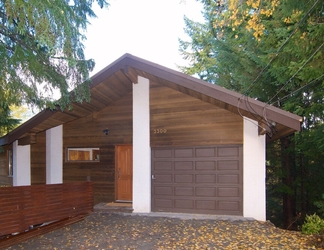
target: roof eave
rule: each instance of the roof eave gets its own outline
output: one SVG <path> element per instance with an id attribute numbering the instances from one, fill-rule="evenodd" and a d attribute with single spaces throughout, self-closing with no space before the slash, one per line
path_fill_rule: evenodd
<path id="1" fill-rule="evenodd" d="M 177 71 L 165 67 L 128 54 L 123 57 L 123 66 L 124 68 L 126 63 L 127 65 L 156 76 L 175 83 L 193 91 L 197 91 L 212 98 L 219 100 L 250 113 L 252 109 L 257 115 L 266 119 L 276 122 L 300 132 L 302 117 L 267 104 L 251 98 L 245 97 L 241 94 L 201 80 Z M 241 105 L 238 103 L 246 101 L 248 105 Z"/>
<path id="2" fill-rule="evenodd" d="M 129 54 L 126 54 L 121 57 L 100 71 L 91 78 L 92 83 L 89 88 L 93 88 L 115 73 L 120 70 L 133 82 L 137 83 L 137 75 L 130 73 L 129 67 L 136 69 L 143 72 L 143 77 L 147 77 L 149 75 L 166 80 L 194 92 L 199 93 L 232 106 L 232 112 L 237 111 L 240 115 L 240 110 L 244 112 L 241 113 L 253 119 L 252 110 L 259 116 L 285 126 L 293 131 L 300 131 L 300 126 L 302 118 L 296 115 L 253 99 L 245 97 L 238 93 L 213 84 L 207 83 L 201 80 L 185 74 L 145 60 Z M 20 126 L 5 136 L 0 138 L 0 145 L 5 145 L 11 143 L 30 131 L 34 126 L 50 117 L 56 110 L 52 111 L 52 110 L 47 109 L 42 111 Z"/>
<path id="3" fill-rule="evenodd" d="M 6 135 L 0 138 L 0 146 L 3 145 L 11 144 L 13 142 L 18 139 L 29 131 L 36 125 L 45 120 L 51 116 L 56 112 L 58 112 L 55 110 L 45 109 L 34 116 L 30 119 L 13 130 Z"/>

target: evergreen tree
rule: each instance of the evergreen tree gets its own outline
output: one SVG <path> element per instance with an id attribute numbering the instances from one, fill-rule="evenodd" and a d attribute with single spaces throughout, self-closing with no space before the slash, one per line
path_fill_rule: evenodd
<path id="1" fill-rule="evenodd" d="M 11 115 L 11 111 L 9 107 L 6 105 L 2 105 L 5 103 L 1 102 L 0 103 L 0 137 L 6 134 L 20 123 L 20 119 L 15 118 Z M 1 151 L 1 146 L 0 148 L 0 153 Z"/>
<path id="2" fill-rule="evenodd" d="M 304 117 L 302 132 L 275 142 L 270 146 L 267 155 L 267 191 L 268 219 L 282 219 L 281 224 L 284 228 L 293 228 L 293 224 L 307 213 L 316 212 L 314 202 L 320 200 L 324 189 L 324 185 L 319 180 L 324 177 L 323 160 L 324 156 L 323 145 L 324 135 L 323 131 L 324 111 L 324 24 L 324 6 L 322 0 L 282 0 L 249 0 L 245 1 L 229 0 L 201 0 L 204 7 L 203 14 L 205 18 L 205 23 L 197 23 L 185 18 L 186 32 L 189 37 L 189 41 L 180 40 L 180 50 L 184 57 L 191 65 L 180 69 L 189 74 L 196 74 L 201 78 L 215 84 L 220 85 L 265 102 L 269 105 L 274 105 Z M 282 213 L 278 213 L 280 206 Z"/>
<path id="3" fill-rule="evenodd" d="M 18 105 L 25 103 L 42 108 L 48 107 L 55 108 L 59 104 L 61 109 L 67 108 L 71 100 L 80 102 L 89 100 L 89 73 L 94 67 L 94 61 L 85 59 L 83 41 L 85 37 L 84 33 L 89 23 L 88 19 L 96 16 L 92 9 L 93 0 L 55 0 L 51 1 L 35 0 L 1 0 L 0 5 L 0 86 L 1 107 L 0 120 L 7 120 L 11 105 Z M 57 103 L 51 96 L 54 91 L 60 91 L 61 97 Z M 107 0 L 95 0 L 101 8 L 108 6 Z M 70 89 L 75 89 L 71 95 Z"/>

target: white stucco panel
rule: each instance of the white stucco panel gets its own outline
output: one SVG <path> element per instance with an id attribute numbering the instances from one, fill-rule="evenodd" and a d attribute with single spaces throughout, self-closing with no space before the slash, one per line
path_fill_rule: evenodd
<path id="1" fill-rule="evenodd" d="M 50 129 L 46 131 L 46 184 L 58 184 L 63 183 L 63 125 L 61 125 Z"/>
<path id="2" fill-rule="evenodd" d="M 266 175 L 265 160 L 265 152 L 266 148 L 264 135 L 258 135 L 258 128 L 257 121 L 244 117 L 244 136 L 243 159 L 243 217 L 252 217 L 258 220 L 265 221 L 266 219 L 266 190 L 265 181 Z"/>
<path id="3" fill-rule="evenodd" d="M 13 142 L 13 186 L 22 186 L 31 185 L 31 163 L 30 159 L 31 159 L 30 155 L 31 155 L 30 145 L 26 145 L 22 146 L 18 145 L 18 141 L 17 140 Z"/>
<path id="4" fill-rule="evenodd" d="M 133 211 L 136 213 L 146 213 L 151 212 L 151 160 L 150 137 L 150 119 L 149 86 L 149 80 L 139 76 L 138 79 L 138 83 L 133 83 Z"/>

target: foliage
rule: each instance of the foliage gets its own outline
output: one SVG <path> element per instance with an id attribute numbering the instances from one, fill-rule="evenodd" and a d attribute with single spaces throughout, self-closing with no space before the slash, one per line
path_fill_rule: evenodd
<path id="1" fill-rule="evenodd" d="M 314 215 L 306 215 L 305 222 L 302 227 L 302 233 L 307 234 L 319 234 L 323 229 L 324 231 L 324 220 L 320 218 L 317 214 L 312 214 Z"/>
<path id="2" fill-rule="evenodd" d="M 315 201 L 314 204 L 318 209 L 318 212 L 323 218 L 324 214 L 324 194 L 322 194 L 321 199 L 322 200 Z"/>
<path id="3" fill-rule="evenodd" d="M 282 193 L 290 193 L 291 189 L 282 183 L 281 180 L 283 176 L 283 171 L 281 167 L 281 155 L 280 144 L 278 140 L 267 146 L 266 157 L 267 160 L 266 165 L 266 187 L 267 185 L 266 194 L 267 199 L 266 206 L 266 218 L 276 225 L 282 227 L 283 227 L 282 203 Z"/>
<path id="4" fill-rule="evenodd" d="M 233 32 L 238 26 L 244 25 L 247 30 L 251 32 L 256 39 L 260 41 L 263 35 L 266 28 L 263 22 L 263 18 L 268 18 L 272 16 L 279 5 L 279 0 L 273 0 L 261 2 L 260 0 L 237 1 L 233 0 L 229 0 L 227 6 L 227 11 L 223 11 L 220 9 L 224 8 L 224 3 L 218 1 L 218 14 L 221 18 L 215 20 L 214 25 L 218 29 L 222 30 L 227 27 L 232 28 Z"/>
<path id="5" fill-rule="evenodd" d="M 24 106 L 14 106 L 14 105 L 9 108 L 6 106 L 1 106 L 2 103 L 0 101 L 0 137 L 6 134 L 18 126 L 29 118 L 30 114 L 29 110 Z"/>
<path id="6" fill-rule="evenodd" d="M 38 0 L 6 0 L 0 2 L 0 96 L 2 101 L 1 105 L 4 110 L 10 109 L 10 105 L 19 105 L 25 103 L 42 108 L 48 107 L 53 108 L 59 104 L 61 109 L 66 109 L 71 100 L 80 102 L 89 100 L 89 73 L 94 67 L 94 60 L 85 60 L 83 41 L 86 37 L 83 33 L 86 29 L 89 22 L 88 18 L 96 16 L 92 9 L 93 0 L 73 0 L 69 1 L 63 0 L 48 1 Z M 53 91 L 60 91 L 61 97 L 59 101 L 52 100 Z M 108 5 L 106 0 L 95 0 L 101 8 Z M 1 112 L 0 116 L 6 116 L 6 112 Z M 73 94 L 68 91 L 75 89 Z"/>
<path id="7" fill-rule="evenodd" d="M 27 120 L 32 116 L 33 112 L 26 107 L 28 106 L 14 106 L 14 105 L 10 107 L 11 113 L 14 118 L 19 119 L 22 121 L 20 122 L 25 122 Z"/>
<path id="8" fill-rule="evenodd" d="M 301 212 L 303 217 L 308 213 L 315 213 L 317 208 L 312 204 L 320 198 L 324 185 L 320 180 L 324 178 L 323 164 L 324 152 L 324 63 L 324 14 L 321 0 L 303 0 L 299 1 L 291 0 L 278 1 L 274 0 L 256 0 L 240 1 L 232 0 L 222 1 L 200 0 L 204 7 L 203 14 L 205 18 L 205 23 L 198 23 L 185 18 L 185 31 L 189 37 L 188 41 L 180 39 L 180 51 L 185 59 L 189 62 L 189 66 L 180 68 L 186 73 L 196 75 L 202 79 L 260 100 L 270 105 L 274 105 L 303 117 L 302 130 L 293 137 L 288 137 L 269 145 L 267 155 L 267 197 L 271 210 L 266 212 L 274 218 L 285 220 L 281 225 L 287 228 Z"/>
<path id="9" fill-rule="evenodd" d="M 7 105 L 2 101 L 0 101 L 0 136 L 2 136 L 6 134 L 20 123 L 20 119 L 18 119 L 14 118 L 11 114 L 11 111 Z"/>

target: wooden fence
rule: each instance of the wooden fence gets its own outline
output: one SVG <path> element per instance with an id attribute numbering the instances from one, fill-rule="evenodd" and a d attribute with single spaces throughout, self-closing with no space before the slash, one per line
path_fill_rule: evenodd
<path id="1" fill-rule="evenodd" d="M 93 186 L 92 182 L 79 182 L 75 183 L 71 183 L 44 185 L 23 186 L 15 187 L 0 187 L 0 236 L 18 232 L 19 233 L 24 232 L 34 226 L 75 216 L 88 214 L 93 211 Z"/>

